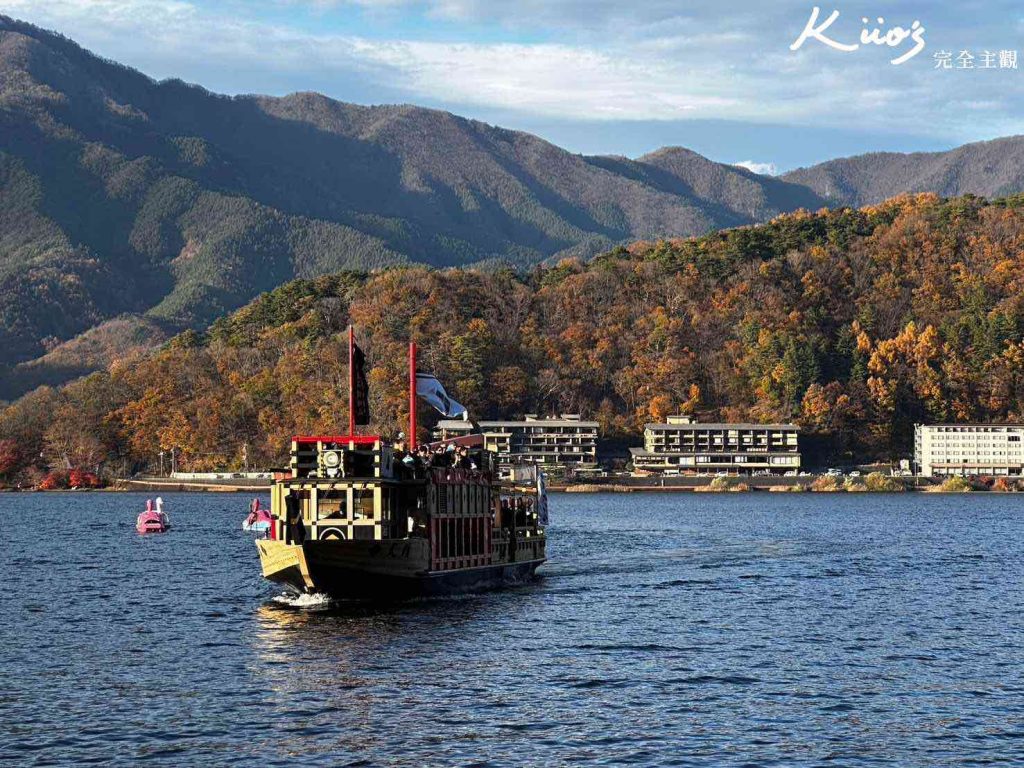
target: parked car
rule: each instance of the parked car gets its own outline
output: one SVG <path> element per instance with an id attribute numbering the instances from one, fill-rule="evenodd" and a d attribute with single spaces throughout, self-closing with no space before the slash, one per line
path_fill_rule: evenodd
<path id="1" fill-rule="evenodd" d="M 861 476 L 861 472 L 857 470 L 854 470 L 848 473 L 849 477 L 859 477 Z"/>
<path id="2" fill-rule="evenodd" d="M 843 476 L 843 471 L 837 468 L 830 468 L 825 472 L 826 476 L 839 477 Z"/>
<path id="3" fill-rule="evenodd" d="M 796 477 L 798 474 L 796 470 L 791 470 L 784 473 L 784 477 Z"/>

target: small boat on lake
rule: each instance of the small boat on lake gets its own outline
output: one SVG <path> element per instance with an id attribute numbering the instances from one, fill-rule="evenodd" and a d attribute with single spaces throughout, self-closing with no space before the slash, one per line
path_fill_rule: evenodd
<path id="1" fill-rule="evenodd" d="M 472 434 L 422 447 L 415 452 L 400 442 L 393 444 L 378 435 L 354 435 L 354 418 L 348 435 L 299 436 L 292 439 L 290 470 L 277 476 L 271 491 L 271 525 L 266 538 L 256 540 L 263 576 L 300 594 L 324 593 L 332 597 L 364 599 L 446 594 L 487 590 L 529 581 L 546 558 L 546 497 L 536 464 L 516 466 L 502 478 L 493 453 L 484 449 L 482 434 Z M 424 394 L 415 371 L 415 346 L 410 347 L 410 435 L 416 436 L 415 401 L 418 392 L 449 418 L 461 405 L 435 394 L 441 386 L 430 376 L 433 398 Z M 358 348 L 350 349 L 350 361 L 360 359 Z"/>
<path id="2" fill-rule="evenodd" d="M 242 523 L 242 529 L 246 531 L 262 533 L 267 533 L 270 529 L 273 519 L 271 515 L 271 511 L 262 507 L 259 498 L 254 498 L 250 505 L 250 510 L 248 515 Z"/>
<path id="3" fill-rule="evenodd" d="M 152 499 L 147 499 L 146 506 L 146 510 L 139 515 L 137 519 L 136 528 L 139 533 L 160 533 L 168 531 L 171 528 L 168 516 L 163 510 L 163 505 L 162 498 L 157 497 L 155 507 Z"/>

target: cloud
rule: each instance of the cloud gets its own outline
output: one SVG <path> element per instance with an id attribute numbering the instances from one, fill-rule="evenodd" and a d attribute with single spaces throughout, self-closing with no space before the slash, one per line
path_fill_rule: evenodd
<path id="1" fill-rule="evenodd" d="M 627 34 L 634 28 L 650 24 L 674 23 L 683 20 L 693 23 L 703 18 L 721 17 L 721 8 L 700 8 L 698 4 L 680 2 L 676 0 L 638 0 L 627 4 L 617 0 L 466 0 L 276 0 L 294 6 L 331 7 L 335 8 L 356 7 L 375 10 L 400 8 L 408 14 L 419 13 L 431 18 L 477 24 L 497 24 L 522 29 L 534 27 L 578 30 L 617 27 L 620 34 Z M 732 12 L 733 22 L 745 13 L 741 7 Z"/>
<path id="2" fill-rule="evenodd" d="M 59 30 L 106 57 L 122 61 L 158 77 L 178 76 L 227 92 L 281 92 L 318 89 L 336 98 L 360 101 L 406 101 L 462 111 L 485 111 L 578 121 L 666 121 L 716 119 L 862 129 L 965 140 L 1018 131 L 1024 82 L 1021 73 L 939 72 L 932 70 L 929 51 L 972 44 L 998 46 L 1001 37 L 985 28 L 943 32 L 938 10 L 918 8 L 935 38 L 927 52 L 899 67 L 890 66 L 891 51 L 871 46 L 848 55 L 810 42 L 794 54 L 787 48 L 806 20 L 807 6 L 794 0 L 772 4 L 736 2 L 727 11 L 674 0 L 639 0 L 628 5 L 613 0 L 337 0 L 0 0 L 0 11 Z M 348 22 L 376 12 L 395 14 L 362 26 Z M 480 32 L 480 24 L 505 30 L 496 43 Z M 843 35 L 860 27 L 847 13 Z"/>
<path id="3" fill-rule="evenodd" d="M 632 60 L 582 48 L 561 45 L 461 44 L 362 41 L 352 41 L 355 56 L 393 71 L 412 92 L 435 100 L 447 98 L 459 103 L 519 110 L 535 114 L 591 119 L 681 119 L 697 114 L 708 115 L 739 107 L 731 98 L 694 85 L 677 66 L 657 62 Z"/>
<path id="4" fill-rule="evenodd" d="M 775 163 L 769 162 L 758 162 L 751 160 L 745 160 L 734 163 L 734 165 L 744 168 L 758 174 L 772 176 L 777 175 L 777 168 Z"/>

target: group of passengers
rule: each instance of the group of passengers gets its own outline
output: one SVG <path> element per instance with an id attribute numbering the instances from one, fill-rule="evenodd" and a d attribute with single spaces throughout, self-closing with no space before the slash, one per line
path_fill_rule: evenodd
<path id="1" fill-rule="evenodd" d="M 536 524 L 537 516 L 533 501 L 527 498 L 519 497 L 508 498 L 503 496 L 500 502 L 502 527 L 515 528 Z"/>
<path id="2" fill-rule="evenodd" d="M 467 446 L 450 443 L 438 446 L 433 449 L 427 444 L 421 444 L 413 451 L 407 450 L 404 435 L 400 435 L 394 446 L 395 459 L 408 468 L 415 470 L 430 467 L 450 467 L 471 470 L 479 469 L 478 463 L 471 454 Z"/>

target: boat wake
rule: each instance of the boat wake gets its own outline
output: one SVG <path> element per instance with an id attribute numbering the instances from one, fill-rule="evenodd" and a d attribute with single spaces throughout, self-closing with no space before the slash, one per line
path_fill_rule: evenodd
<path id="1" fill-rule="evenodd" d="M 273 601 L 277 604 L 291 609 L 309 611 L 322 611 L 329 610 L 333 604 L 332 598 L 328 595 L 324 593 L 304 593 L 300 594 L 288 593 L 283 593 L 273 598 Z"/>

